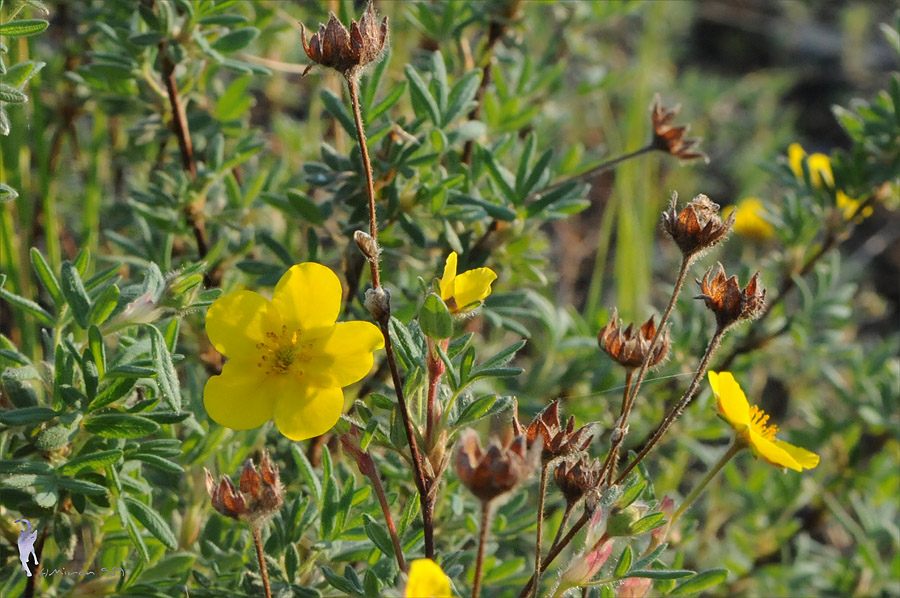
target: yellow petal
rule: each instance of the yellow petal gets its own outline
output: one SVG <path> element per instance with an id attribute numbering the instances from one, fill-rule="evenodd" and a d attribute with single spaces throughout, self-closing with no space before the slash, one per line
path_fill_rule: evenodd
<path id="1" fill-rule="evenodd" d="M 805 151 L 799 143 L 792 143 L 788 148 L 788 158 L 790 167 L 797 178 L 803 178 L 803 173 L 802 164 L 803 160 L 806 155 Z"/>
<path id="2" fill-rule="evenodd" d="M 796 461 L 792 455 L 777 444 L 757 434 L 750 428 L 745 435 L 754 454 L 762 457 L 771 464 L 780 467 L 786 467 L 798 471 L 802 471 L 802 466 Z"/>
<path id="3" fill-rule="evenodd" d="M 820 460 L 819 455 L 781 440 L 775 439 L 773 443 L 780 448 L 789 454 L 802 468 L 809 469 L 815 468 L 818 464 Z"/>
<path id="4" fill-rule="evenodd" d="M 446 259 L 443 275 L 440 281 L 441 298 L 446 301 L 454 296 L 454 282 L 456 278 L 458 255 L 454 250 Z"/>
<path id="5" fill-rule="evenodd" d="M 750 406 L 743 391 L 730 372 L 720 372 L 708 371 L 708 378 L 714 394 L 716 397 L 719 411 L 733 427 L 737 429 L 750 425 Z"/>
<path id="6" fill-rule="evenodd" d="M 266 332 L 280 330 L 282 325 L 281 318 L 271 302 L 255 292 L 243 290 L 227 294 L 214 301 L 206 313 L 206 328 L 210 341 L 217 350 L 230 358 L 253 359 L 258 353 L 255 344 L 265 341 Z"/>
<path id="7" fill-rule="evenodd" d="M 457 276 L 455 282 L 454 296 L 457 307 L 461 309 L 468 305 L 483 301 L 491 292 L 491 284 L 498 277 L 491 269 L 483 267 L 467 271 Z"/>
<path id="8" fill-rule="evenodd" d="M 280 389 L 275 404 L 275 423 L 281 433 L 291 440 L 299 441 L 323 434 L 332 428 L 338 421 L 344 405 L 343 394 L 341 388 L 321 388 L 303 384 L 286 384 Z"/>
<path id="9" fill-rule="evenodd" d="M 410 565 L 409 576 L 404 598 L 452 598 L 450 581 L 439 565 L 430 559 L 416 559 Z"/>
<path id="10" fill-rule="evenodd" d="M 341 307 L 342 288 L 339 280 L 334 272 L 325 266 L 312 262 L 308 262 L 294 265 L 284 274 L 275 287 L 272 301 L 284 320 L 285 324 L 292 328 L 307 329 L 329 326 L 335 323 Z"/>
<path id="11" fill-rule="evenodd" d="M 770 238 L 774 233 L 774 228 L 768 221 L 764 219 L 764 207 L 762 202 L 759 198 L 753 197 L 744 198 L 738 205 L 734 223 L 734 230 L 737 234 L 757 240 L 764 240 Z M 723 218 L 728 215 L 723 209 Z"/>
<path id="12" fill-rule="evenodd" d="M 824 183 L 831 187 L 834 185 L 833 173 L 831 168 L 830 159 L 827 155 L 819 153 L 815 153 L 808 156 L 807 163 L 809 169 L 812 183 L 814 187 L 821 188 Z"/>
<path id="13" fill-rule="evenodd" d="M 330 328 L 325 334 L 314 341 L 307 360 L 301 351 L 301 369 L 303 373 L 303 379 L 306 383 L 322 387 L 343 387 L 357 382 L 368 374 L 373 364 L 373 351 L 384 347 L 383 336 L 379 329 L 371 323 L 362 321 L 341 322 Z M 301 337 L 301 345 L 306 340 Z"/>
<path id="14" fill-rule="evenodd" d="M 225 365 L 221 374 L 210 378 L 206 384 L 203 397 L 204 405 L 210 418 L 221 425 L 236 430 L 245 430 L 257 427 L 273 418 L 278 383 L 269 379 L 258 366 L 256 362 L 243 360 L 231 359 Z"/>

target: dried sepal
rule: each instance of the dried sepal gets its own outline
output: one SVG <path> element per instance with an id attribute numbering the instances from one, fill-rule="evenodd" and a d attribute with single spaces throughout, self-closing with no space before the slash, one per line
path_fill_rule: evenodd
<path id="1" fill-rule="evenodd" d="M 575 417 L 571 416 L 564 428 L 559 415 L 559 399 L 557 399 L 536 416 L 526 429 L 521 426 L 516 415 L 513 419 L 514 432 L 518 434 L 524 433 L 529 447 L 538 444 L 541 448 L 541 459 L 545 463 L 557 458 L 584 451 L 590 443 L 593 437 L 593 424 L 587 424 L 575 431 Z"/>
<path id="2" fill-rule="evenodd" d="M 699 253 L 714 246 L 724 240 L 734 224 L 735 213 L 733 210 L 724 222 L 719 215 L 719 205 L 714 203 L 706 195 L 701 194 L 696 197 L 680 211 L 677 208 L 677 194 L 673 194 L 669 208 L 663 212 L 662 221 L 664 230 L 673 240 L 679 248 L 686 260 L 694 257 Z"/>
<path id="3" fill-rule="evenodd" d="M 662 106 L 659 94 L 655 94 L 651 109 L 651 120 L 653 131 L 653 138 L 651 145 L 656 149 L 670 154 L 682 160 L 687 161 L 701 158 L 705 162 L 709 162 L 708 156 L 699 149 L 701 138 L 688 138 L 689 125 L 675 126 L 672 123 L 680 110 L 680 106 L 669 108 Z"/>
<path id="4" fill-rule="evenodd" d="M 379 58 L 387 44 L 388 36 L 388 20 L 386 16 L 379 23 L 375 14 L 373 3 L 370 1 L 359 22 L 352 21 L 349 31 L 332 12 L 327 25 L 320 24 L 319 29 L 307 43 L 305 27 L 301 24 L 301 40 L 307 56 L 316 64 L 335 69 L 348 78 L 356 76 L 360 69 Z M 303 76 L 313 67 L 311 63 L 304 72 Z"/>
<path id="5" fill-rule="evenodd" d="M 486 450 L 482 449 L 477 433 L 473 430 L 468 429 L 462 432 L 456 458 L 456 469 L 461 481 L 480 501 L 487 502 L 512 490 L 528 477 L 534 468 L 536 452 L 528 450 L 525 435 L 515 435 L 503 445 L 496 439 L 492 439 Z"/>
<path id="6" fill-rule="evenodd" d="M 554 470 L 554 480 L 569 505 L 576 503 L 587 492 L 600 483 L 601 463 L 584 456 L 574 461 L 564 461 Z"/>
<path id="7" fill-rule="evenodd" d="M 654 316 L 649 319 L 637 329 L 631 324 L 623 329 L 623 323 L 618 318 L 617 310 L 614 309 L 611 318 L 605 327 L 598 333 L 598 343 L 601 349 L 605 352 L 615 361 L 627 369 L 633 370 L 641 366 L 647 359 L 649 368 L 656 366 L 666 357 L 670 344 L 670 338 L 668 329 L 662 334 L 651 352 L 650 348 L 657 331 Z"/>
<path id="8" fill-rule="evenodd" d="M 253 522 L 269 518 L 283 505 L 283 491 L 277 466 L 272 462 L 267 450 L 261 459 L 259 471 L 251 459 L 247 461 L 242 469 L 238 489 L 228 477 L 223 475 L 220 482 L 216 485 L 211 473 L 205 469 L 205 481 L 207 490 L 211 497 L 213 508 L 221 514 L 234 519 Z"/>
<path id="9" fill-rule="evenodd" d="M 697 295 L 694 299 L 702 299 L 708 308 L 714 312 L 718 328 L 723 330 L 742 320 L 756 318 L 761 314 L 765 307 L 766 290 L 759 281 L 759 273 L 754 274 L 744 289 L 741 289 L 736 276 L 727 277 L 723 265 L 720 263 L 708 269 L 701 280 L 696 281 L 701 288 L 701 294 Z"/>

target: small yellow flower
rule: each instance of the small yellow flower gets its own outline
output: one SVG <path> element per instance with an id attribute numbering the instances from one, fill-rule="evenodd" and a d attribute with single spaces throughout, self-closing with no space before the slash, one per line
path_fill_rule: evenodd
<path id="1" fill-rule="evenodd" d="M 772 237 L 774 233 L 774 227 L 764 217 L 764 205 L 758 197 L 747 197 L 740 201 L 736 207 L 729 206 L 723 210 L 723 218 L 729 215 L 732 210 L 737 210 L 733 229 L 739 235 L 759 241 L 763 241 Z"/>
<path id="2" fill-rule="evenodd" d="M 848 220 L 853 219 L 861 203 L 860 199 L 855 199 L 851 198 L 839 189 L 836 193 L 836 202 L 837 206 L 842 212 L 844 220 Z M 856 217 L 858 222 L 872 215 L 874 209 L 870 206 L 866 206 Z"/>
<path id="3" fill-rule="evenodd" d="M 430 559 L 416 559 L 410 565 L 408 581 L 403 598 L 452 598 L 451 586 L 450 581 L 439 565 Z"/>
<path id="4" fill-rule="evenodd" d="M 769 416 L 755 405 L 751 406 L 741 388 L 730 372 L 717 372 L 710 371 L 707 376 L 717 401 L 719 413 L 729 423 L 757 457 L 761 456 L 770 463 L 776 466 L 800 471 L 816 467 L 819 462 L 819 455 L 775 438 L 778 428 L 774 425 L 767 425 Z"/>
<path id="5" fill-rule="evenodd" d="M 491 284 L 497 277 L 496 273 L 485 267 L 467 271 L 457 276 L 457 266 L 458 256 L 454 250 L 447 258 L 442 277 L 439 284 L 441 296 L 452 313 L 457 313 L 467 311 L 477 307 L 491 292 Z"/>
<path id="6" fill-rule="evenodd" d="M 807 157 L 806 152 L 799 143 L 792 143 L 788 149 L 789 164 L 796 177 L 802 180 L 803 176 L 803 170 L 802 165 L 805 158 L 810 173 L 810 177 L 813 187 L 818 189 L 823 187 L 823 182 L 831 188 L 834 184 L 833 173 L 831 168 L 830 159 L 827 155 L 819 153 L 812 154 Z"/>
<path id="7" fill-rule="evenodd" d="M 229 358 L 220 375 L 209 379 L 204 390 L 204 403 L 210 417 L 221 425 L 237 430 L 255 428 L 274 418 L 277 428 L 291 440 L 302 440 L 327 432 L 339 419 L 344 403 L 342 388 L 363 378 L 373 366 L 373 351 L 384 346 L 382 334 L 374 324 L 361 321 L 335 323 L 340 311 L 342 291 L 338 278 L 329 268 L 312 262 L 292 266 L 276 285 L 271 301 L 252 291 L 237 291 L 216 299 L 207 312 L 206 330 L 213 346 Z"/>

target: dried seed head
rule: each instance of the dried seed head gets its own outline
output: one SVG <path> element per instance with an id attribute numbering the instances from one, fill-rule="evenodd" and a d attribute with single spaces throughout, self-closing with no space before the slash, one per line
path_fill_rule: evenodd
<path id="1" fill-rule="evenodd" d="M 332 12 L 327 26 L 320 24 L 319 31 L 311 36 L 307 44 L 305 27 L 301 24 L 301 40 L 307 56 L 315 63 L 335 69 L 348 78 L 355 77 L 361 68 L 374 61 L 382 54 L 388 40 L 388 21 L 386 16 L 379 25 L 375 13 L 373 3 L 370 1 L 359 22 L 352 21 L 349 32 Z M 304 71 L 303 76 L 312 68 L 312 64 Z"/>
<path id="2" fill-rule="evenodd" d="M 718 329 L 723 330 L 743 319 L 752 319 L 760 315 L 764 309 L 766 291 L 759 281 L 759 272 L 754 275 L 742 291 L 735 276 L 728 278 L 721 263 L 717 263 L 717 267 L 711 267 L 704 275 L 702 280 L 697 281 L 701 288 L 701 294 L 697 295 L 694 299 L 703 299 L 707 307 L 715 313 Z"/>
<path id="3" fill-rule="evenodd" d="M 597 486 L 600 482 L 601 466 L 599 462 L 590 460 L 585 456 L 575 461 L 563 462 L 554 470 L 554 479 L 558 487 L 566 498 L 567 504 L 571 505 L 578 501 L 589 490 Z"/>
<path id="4" fill-rule="evenodd" d="M 594 424 L 587 424 L 575 431 L 575 417 L 571 416 L 564 428 L 559 416 L 559 399 L 557 399 L 536 416 L 528 427 L 524 431 L 528 448 L 539 442 L 541 449 L 541 459 L 545 463 L 559 457 L 573 454 L 585 450 L 593 438 L 592 429 Z M 515 414 L 513 424 L 514 432 L 521 433 L 522 427 Z"/>
<path id="5" fill-rule="evenodd" d="M 618 318 L 617 310 L 614 310 L 611 319 L 598 335 L 598 344 L 612 359 L 624 367 L 631 370 L 638 368 L 647 360 L 649 369 L 656 366 L 666 357 L 670 344 L 670 338 L 668 329 L 661 335 L 651 353 L 650 349 L 653 339 L 657 333 L 654 317 L 652 317 L 635 331 L 633 323 L 623 330 L 623 324 Z"/>
<path id="6" fill-rule="evenodd" d="M 696 159 L 701 159 L 705 162 L 709 162 L 708 156 L 698 148 L 701 138 L 686 138 L 690 125 L 678 126 L 673 126 L 672 122 L 680 110 L 680 106 L 668 108 L 662 106 L 659 94 L 655 94 L 651 109 L 651 119 L 653 130 L 652 146 L 656 149 L 667 153 L 686 161 Z"/>
<path id="7" fill-rule="evenodd" d="M 727 235 L 733 226 L 735 215 L 733 210 L 724 222 L 718 215 L 719 205 L 711 201 L 706 195 L 700 194 L 679 212 L 677 208 L 677 194 L 673 194 L 669 209 L 663 212 L 663 228 L 676 244 L 686 259 L 694 257 L 699 253 L 721 242 Z"/>
<path id="8" fill-rule="evenodd" d="M 222 514 L 233 519 L 253 522 L 269 518 L 283 505 L 283 491 L 277 467 L 271 460 L 267 450 L 261 460 L 259 470 L 255 467 L 252 460 L 247 461 L 242 470 L 238 490 L 227 476 L 222 476 L 220 483 L 216 485 L 210 472 L 205 470 L 207 490 L 211 497 L 213 507 Z"/>
<path id="9" fill-rule="evenodd" d="M 456 460 L 456 469 L 461 480 L 477 498 L 486 502 L 512 490 L 529 476 L 535 464 L 536 452 L 528 450 L 525 435 L 513 436 L 504 446 L 496 439 L 492 439 L 486 451 L 482 449 L 477 433 L 469 428 L 461 434 Z"/>

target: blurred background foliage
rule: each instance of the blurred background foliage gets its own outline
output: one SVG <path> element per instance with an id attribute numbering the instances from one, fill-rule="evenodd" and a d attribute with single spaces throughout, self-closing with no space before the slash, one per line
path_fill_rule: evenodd
<path id="1" fill-rule="evenodd" d="M 380 202 L 384 273 L 399 321 L 411 324 L 423 295 L 451 250 L 459 251 L 464 269 L 488 264 L 500 275 L 482 313 L 466 327 L 485 336 L 484 357 L 527 337 L 514 362 L 522 375 L 484 382 L 478 392 L 518 396 L 520 412 L 529 416 L 560 396 L 566 411 L 611 429 L 623 378 L 597 350 L 595 335 L 615 305 L 625 321 L 642 321 L 663 307 L 681 256 L 658 232 L 659 213 L 676 190 L 686 200 L 701 192 L 723 206 L 759 196 L 778 234 L 762 241 L 736 235 L 692 271 L 695 276 L 718 258 L 744 282 L 758 268 L 771 295 L 788 279 L 795 286 L 762 327 L 765 339 L 742 354 L 740 342 L 761 338 L 739 328 L 720 353 L 748 391 L 783 426 L 789 439 L 822 455 L 821 466 L 803 475 L 782 474 L 744 455 L 731 464 L 684 521 L 666 561 L 687 568 L 728 567 L 730 575 L 710 596 L 900 596 L 900 483 L 898 325 L 900 315 L 900 234 L 896 173 L 859 173 L 851 152 L 864 146 L 899 168 L 896 135 L 879 143 L 843 127 L 831 106 L 845 106 L 870 123 L 899 112 L 897 9 L 890 1 L 542 2 L 487 2 L 378 2 L 391 24 L 390 55 L 363 76 L 362 97 Z M 360 301 L 367 277 L 351 235 L 367 218 L 358 154 L 339 76 L 320 69 L 301 79 L 307 61 L 299 41 L 299 21 L 312 28 L 333 9 L 345 24 L 362 11 L 362 3 L 85 0 L 47 4 L 4 0 L 0 17 L 49 20 L 50 28 L 31 36 L 0 32 L 5 66 L 39 60 L 13 94 L 0 98 L 10 133 L 0 138 L 2 315 L 3 425 L 0 435 L 3 467 L 2 595 L 27 595 L 26 578 L 16 574 L 15 513 L 40 521 L 45 532 L 44 567 L 95 560 L 127 571 L 121 580 L 40 579 L 47 596 L 92 591 L 133 595 L 248 595 L 259 593 L 247 532 L 208 510 L 201 467 L 229 474 L 267 445 L 281 466 L 289 497 L 266 542 L 271 574 L 287 595 L 378 594 L 392 577 L 392 561 L 374 548 L 362 514 L 380 517 L 378 507 L 332 438 L 293 445 L 269 428 L 235 433 L 209 422 L 201 402 L 203 384 L 222 364 L 203 332 L 203 308 L 222 290 L 271 286 L 292 263 L 316 259 L 340 272 L 347 292 L 345 316 L 367 317 Z M 727 434 L 704 391 L 648 464 L 656 496 L 686 494 L 723 449 Z M 827 204 L 786 166 L 787 145 L 834 155 L 836 174 L 861 197 L 880 189 L 874 212 L 804 277 L 790 278 L 828 235 Z M 639 399 L 627 446 L 638 447 L 683 387 L 713 326 L 699 303 L 681 300 L 673 317 L 673 350 Z M 682 165 L 666 154 L 648 154 L 536 200 L 533 193 L 646 144 L 651 135 L 648 106 L 657 91 L 701 137 L 711 162 Z M 514 595 L 528 577 L 534 525 L 533 483 L 499 511 L 485 586 L 492 595 Z M 474 503 L 451 475 L 438 510 L 439 550 L 450 577 L 466 578 L 476 523 Z M 410 549 L 420 546 L 406 462 L 388 450 L 380 463 Z M 167 86 L 170 75 L 182 99 L 192 148 L 179 147 Z M 115 433 L 91 412 L 117 402 L 140 430 Z M 357 393 L 385 392 L 387 369 L 378 367 Z M 558 518 L 562 500 L 550 498 L 549 521 Z M 100 471 L 79 476 L 78 458 Z M 478 89 L 485 64 L 491 84 Z M 88 462 L 99 451 L 110 461 Z"/>

